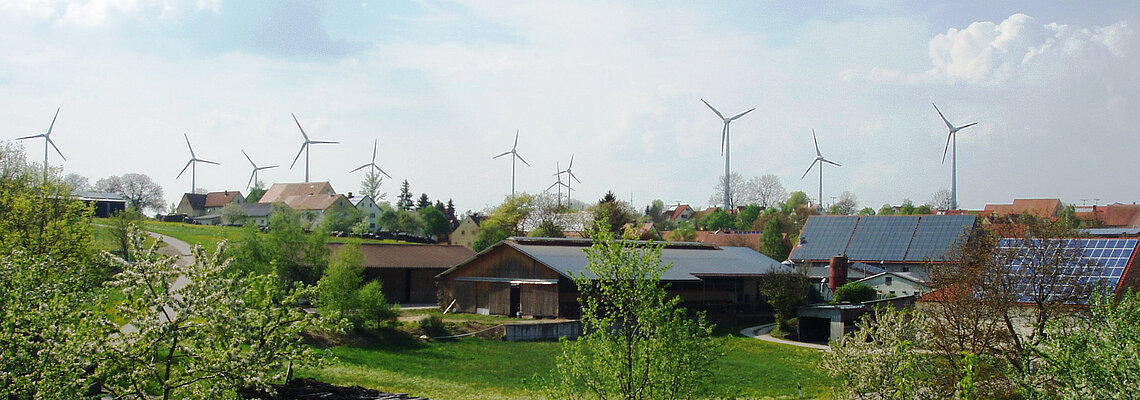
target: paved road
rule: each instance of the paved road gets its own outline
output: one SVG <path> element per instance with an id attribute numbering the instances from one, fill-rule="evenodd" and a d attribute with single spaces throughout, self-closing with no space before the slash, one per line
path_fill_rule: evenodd
<path id="1" fill-rule="evenodd" d="M 766 324 L 747 328 L 740 331 L 742 335 L 760 340 L 776 343 L 801 347 L 814 349 L 824 351 L 830 351 L 830 347 L 825 345 L 787 340 L 774 337 L 769 334 L 775 327 L 775 323 Z"/>
<path id="2" fill-rule="evenodd" d="M 193 262 L 193 256 L 191 252 L 191 245 L 188 243 L 170 236 L 151 232 L 144 232 L 155 238 L 161 238 L 167 246 L 162 247 L 159 251 L 165 254 L 175 257 L 178 263 L 183 266 L 188 265 Z M 186 276 L 179 276 L 174 282 L 172 286 L 172 290 L 180 289 L 186 286 L 190 281 Z M 128 333 L 137 331 L 137 329 L 132 323 L 127 323 L 120 327 L 121 332 Z"/>

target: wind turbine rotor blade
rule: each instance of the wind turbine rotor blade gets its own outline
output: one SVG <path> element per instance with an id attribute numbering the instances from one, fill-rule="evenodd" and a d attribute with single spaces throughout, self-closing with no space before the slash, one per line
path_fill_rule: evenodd
<path id="1" fill-rule="evenodd" d="M 294 166 L 299 158 L 299 157 L 304 151 L 309 143 L 306 141 L 307 142 L 303 143 L 293 162 L 290 167 L 290 169 Z"/>
<path id="2" fill-rule="evenodd" d="M 822 157 L 821 152 L 818 146 L 818 142 L 816 134 L 814 130 L 815 129 L 812 129 L 813 139 L 814 145 L 815 143 L 815 148 L 817 155 L 817 157 Z"/>
<path id="3" fill-rule="evenodd" d="M 569 172 L 572 167 L 572 166 L 574 159 L 575 154 L 572 154 L 572 156 L 567 168 L 566 172 Z"/>
<path id="4" fill-rule="evenodd" d="M 811 170 L 815 165 L 817 163 L 818 159 L 817 160 L 813 160 L 813 162 L 809 166 L 807 170 L 805 170 L 805 173 L 801 176 L 801 180 L 805 178 L 806 176 Z"/>
<path id="5" fill-rule="evenodd" d="M 374 138 L 374 145 L 372 157 L 372 162 L 374 163 L 376 157 L 377 149 L 377 142 Z"/>
<path id="6" fill-rule="evenodd" d="M 50 144 L 53 149 L 55 149 L 60 156 L 64 160 L 66 160 L 66 158 L 50 138 L 51 137 L 45 136 L 46 141 Z"/>
<path id="7" fill-rule="evenodd" d="M 512 149 L 513 150 L 517 148 L 517 144 L 519 135 L 519 130 L 516 130 L 516 135 Z"/>
<path id="8" fill-rule="evenodd" d="M 350 171 L 350 173 L 352 173 L 367 167 L 371 166 L 373 164 L 365 164 L 363 165 L 358 167 Z"/>
<path id="9" fill-rule="evenodd" d="M 723 121 L 724 117 L 721 112 L 720 112 L 704 100 L 702 99 L 700 100 L 710 109 L 720 118 L 721 118 Z"/>
<path id="10" fill-rule="evenodd" d="M 257 166 L 243 149 L 242 148 L 242 152 L 253 167 L 256 169 L 258 168 Z"/>
<path id="11" fill-rule="evenodd" d="M 188 162 L 176 177 L 177 180 L 191 165 L 191 164 L 196 160 L 192 159 L 188 161 Z"/>
<path id="12" fill-rule="evenodd" d="M 376 169 L 379 170 L 379 171 L 390 179 L 394 179 L 394 178 L 382 169 L 380 167 L 376 166 Z"/>
<path id="13" fill-rule="evenodd" d="M 726 122 L 722 130 L 721 152 L 721 155 L 724 155 L 726 142 L 728 133 L 728 123 Z"/>
<path id="14" fill-rule="evenodd" d="M 553 183 L 547 188 L 543 191 L 549 191 L 549 189 L 554 188 L 556 186 L 558 186 L 560 182 L 557 182 Z"/>
<path id="15" fill-rule="evenodd" d="M 295 121 L 295 122 L 298 127 L 304 138 L 306 143 L 308 143 L 309 139 L 307 135 L 301 126 L 301 125 L 295 114 L 291 113 L 292 116 Z"/>
<path id="16" fill-rule="evenodd" d="M 340 142 L 336 141 L 311 141 L 308 143 L 313 144 L 337 144 Z"/>
<path id="17" fill-rule="evenodd" d="M 828 163 L 838 167 L 842 165 L 830 160 L 825 159 L 821 158 L 820 161 Z"/>
<path id="18" fill-rule="evenodd" d="M 977 124 L 977 122 L 973 122 L 962 126 L 961 127 L 957 127 L 956 131 L 964 129 Z"/>
<path id="19" fill-rule="evenodd" d="M 49 124 L 49 128 L 45 134 L 45 137 L 50 136 L 57 118 L 59 113 L 60 109 L 61 108 L 57 107 L 57 110 L 50 125 Z"/>
<path id="20" fill-rule="evenodd" d="M 494 159 L 507 155 L 512 154 L 512 151 L 508 151 L 492 157 L 492 159 Z"/>
<path id="21" fill-rule="evenodd" d="M 35 138 L 42 137 L 46 137 L 45 134 L 36 134 L 38 135 L 34 135 L 17 138 L 16 140 L 22 140 Z"/>
<path id="22" fill-rule="evenodd" d="M 945 160 L 948 150 L 948 148 L 952 135 L 953 137 L 953 133 L 949 133 L 947 139 L 946 144 L 944 148 L 944 152 L 942 160 L 942 164 L 946 163 L 945 162 Z"/>
<path id="23" fill-rule="evenodd" d="M 193 159 L 195 157 L 194 150 L 193 152 L 192 146 L 189 140 L 188 141 L 188 137 L 185 133 L 184 136 L 185 139 L 191 154 Z"/>
<path id="24" fill-rule="evenodd" d="M 567 171 L 569 176 L 579 183 L 581 183 L 581 182 L 572 172 L 568 171 Z"/>
<path id="25" fill-rule="evenodd" d="M 253 180 L 256 174 L 257 169 L 254 169 L 253 174 L 252 172 L 249 180 L 247 183 L 247 188 L 251 187 Z"/>
<path id="26" fill-rule="evenodd" d="M 204 163 L 216 165 L 222 165 L 219 163 L 215 162 L 206 160 L 196 159 L 194 161 L 202 162 Z"/>
<path id="27" fill-rule="evenodd" d="M 516 157 L 525 164 L 529 167 L 532 166 L 516 152 L 513 152 L 514 156 Z"/>
<path id="28" fill-rule="evenodd" d="M 752 108 L 748 110 L 729 118 L 729 121 L 735 120 L 756 109 L 757 108 Z"/>
<path id="29" fill-rule="evenodd" d="M 279 165 L 270 165 L 272 166 L 257 167 L 258 170 L 261 170 L 275 168 L 279 167 Z"/>
<path id="30" fill-rule="evenodd" d="M 932 104 L 944 122 L 948 129 L 953 130 L 954 126 L 950 123 L 948 121 L 934 103 L 932 103 Z"/>

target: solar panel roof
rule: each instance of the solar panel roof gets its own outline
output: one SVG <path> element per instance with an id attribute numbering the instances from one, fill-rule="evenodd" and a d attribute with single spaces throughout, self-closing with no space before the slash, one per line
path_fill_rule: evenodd
<path id="1" fill-rule="evenodd" d="M 859 221 L 847 249 L 848 258 L 854 260 L 868 260 L 901 261 L 905 259 L 906 253 L 919 221 L 919 216 L 885 216 L 876 218 L 864 218 Z"/>
<path id="2" fill-rule="evenodd" d="M 937 260 L 953 248 L 954 244 L 966 233 L 966 229 L 973 226 L 976 220 L 976 216 L 970 215 L 949 215 L 936 218 L 929 218 L 925 217 L 920 220 L 906 256 L 906 260 L 928 260 L 932 261 Z"/>
<path id="3" fill-rule="evenodd" d="M 790 258 L 794 259 L 825 260 L 833 256 L 845 254 L 849 242 L 859 220 L 857 216 L 814 216 L 809 218 L 799 238 L 799 245 L 794 250 Z"/>
<path id="4" fill-rule="evenodd" d="M 1101 285 L 1108 292 L 1113 292 L 1118 286 L 1136 249 L 1138 239 L 1059 239 L 1069 248 L 1080 252 L 1080 260 L 1061 273 L 1069 273 L 1069 277 L 1061 280 L 1071 282 L 1074 276 L 1081 282 L 1089 282 Z M 1025 244 L 1023 239 L 1007 238 L 1000 240 L 997 247 L 998 251 L 1011 251 L 1024 258 L 1012 259 L 1014 275 L 1024 272 L 1033 265 L 1028 258 L 1031 253 L 1028 249 L 1033 246 Z M 1041 286 L 1025 282 L 1018 285 L 1020 290 L 1019 301 L 1026 302 L 1030 301 L 1031 289 Z M 1065 293 L 1069 288 L 1064 286 L 1053 292 Z"/>

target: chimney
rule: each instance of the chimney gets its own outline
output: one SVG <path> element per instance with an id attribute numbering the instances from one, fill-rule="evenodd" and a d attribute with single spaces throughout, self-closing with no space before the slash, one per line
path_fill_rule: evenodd
<path id="1" fill-rule="evenodd" d="M 844 256 L 834 256 L 830 258 L 829 269 L 829 289 L 833 292 L 839 287 L 845 284 L 847 280 L 848 270 L 848 259 Z"/>
<path id="2" fill-rule="evenodd" d="M 350 199 L 354 197 L 353 196 L 352 192 L 348 192 L 348 196 L 346 196 Z"/>

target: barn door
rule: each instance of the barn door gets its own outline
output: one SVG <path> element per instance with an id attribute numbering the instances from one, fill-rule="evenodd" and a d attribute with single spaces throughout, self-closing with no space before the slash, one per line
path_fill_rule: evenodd
<path id="1" fill-rule="evenodd" d="M 519 284 L 513 284 L 510 286 L 509 301 L 510 303 L 509 316 L 514 317 L 520 317 L 521 305 L 521 292 Z"/>

